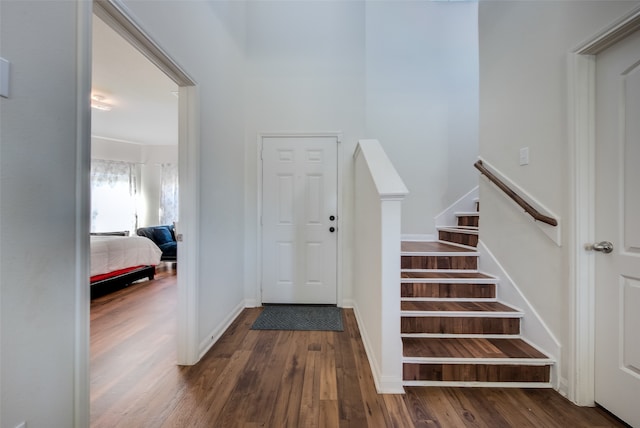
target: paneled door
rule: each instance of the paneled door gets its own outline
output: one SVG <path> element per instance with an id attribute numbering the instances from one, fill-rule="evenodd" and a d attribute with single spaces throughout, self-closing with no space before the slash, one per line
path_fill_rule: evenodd
<path id="1" fill-rule="evenodd" d="M 596 260 L 596 276 L 595 317 L 596 321 L 595 390 L 595 401 L 634 427 L 640 427 L 640 32 L 636 32 L 596 56 L 596 242 L 594 247 Z"/>
<path id="2" fill-rule="evenodd" d="M 337 137 L 263 137 L 262 142 L 262 298 L 262 303 L 337 304 L 337 235 L 338 231 L 337 210 Z"/>

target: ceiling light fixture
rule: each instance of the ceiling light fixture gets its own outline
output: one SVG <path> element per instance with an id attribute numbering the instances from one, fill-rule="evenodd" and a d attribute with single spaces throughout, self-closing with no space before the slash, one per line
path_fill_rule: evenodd
<path id="1" fill-rule="evenodd" d="M 91 107 L 98 110 L 105 111 L 110 111 L 112 108 L 112 106 L 104 101 L 105 97 L 101 95 L 95 94 L 94 93 L 91 97 Z"/>

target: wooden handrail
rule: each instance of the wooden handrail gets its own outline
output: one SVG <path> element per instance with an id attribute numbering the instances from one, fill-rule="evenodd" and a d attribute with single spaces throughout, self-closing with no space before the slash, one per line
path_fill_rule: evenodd
<path id="1" fill-rule="evenodd" d="M 477 169 L 504 192 L 529 214 L 536 220 L 556 227 L 558 224 L 557 220 L 553 217 L 547 216 L 541 213 L 527 202 L 514 191 L 510 188 L 484 166 L 482 161 L 478 160 L 473 166 Z"/>

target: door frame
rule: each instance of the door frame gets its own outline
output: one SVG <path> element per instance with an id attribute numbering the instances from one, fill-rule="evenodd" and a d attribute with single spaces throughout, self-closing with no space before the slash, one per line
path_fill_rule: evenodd
<path id="1" fill-rule="evenodd" d="M 569 56 L 569 146 L 571 207 L 570 216 L 574 222 L 570 232 L 570 286 L 571 318 L 568 384 L 568 397 L 577 404 L 584 406 L 594 406 L 595 400 L 595 261 L 593 252 L 587 251 L 584 246 L 588 243 L 595 242 L 595 150 L 596 144 L 595 131 L 596 109 L 596 55 L 640 28 L 640 7 L 636 7 L 622 18 L 616 21 L 603 31 L 595 34 L 587 41 L 575 49 Z"/>
<path id="2" fill-rule="evenodd" d="M 178 277 L 177 332 L 177 365 L 191 365 L 197 363 L 199 356 L 198 323 L 198 255 L 199 235 L 197 230 L 199 218 L 199 153 L 200 147 L 199 124 L 199 86 L 160 46 L 138 23 L 126 6 L 119 0 L 78 1 L 77 36 L 77 109 L 78 113 L 77 148 L 78 169 L 76 179 L 78 201 L 76 229 L 77 234 L 76 299 L 76 348 L 74 406 L 75 426 L 80 427 L 88 426 L 90 402 L 89 335 L 89 312 L 90 300 L 88 282 L 89 251 L 88 247 L 89 215 L 89 184 L 87 180 L 90 163 L 90 140 L 91 124 L 89 103 L 92 69 L 92 21 L 94 13 L 129 42 L 179 86 L 179 133 L 178 137 L 180 198 L 180 234 L 187 238 L 179 244 L 181 265 Z"/>
<path id="3" fill-rule="evenodd" d="M 262 224 L 263 168 L 262 151 L 264 138 L 320 138 L 325 137 L 336 138 L 337 150 L 337 162 L 336 166 L 337 182 L 337 229 L 339 232 L 337 236 L 336 261 L 336 300 L 338 308 L 344 306 L 343 299 L 343 283 L 342 279 L 343 265 L 343 238 L 344 232 L 340 233 L 343 225 L 342 182 L 342 132 L 277 132 L 273 133 L 267 132 L 263 132 L 257 134 L 257 210 L 256 227 L 257 233 L 256 237 L 257 241 L 256 250 L 256 272 L 257 272 L 255 293 L 258 305 L 262 305 Z"/>

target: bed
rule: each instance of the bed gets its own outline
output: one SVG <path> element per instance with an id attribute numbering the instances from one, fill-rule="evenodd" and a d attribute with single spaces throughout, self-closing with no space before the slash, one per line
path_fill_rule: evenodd
<path id="1" fill-rule="evenodd" d="M 115 233 L 92 234 L 90 238 L 91 258 L 90 282 L 91 286 L 91 297 L 94 298 L 131 284 L 133 282 L 144 278 L 153 279 L 155 274 L 155 267 L 160 261 L 162 251 L 150 239 L 139 236 L 121 236 Z"/>

